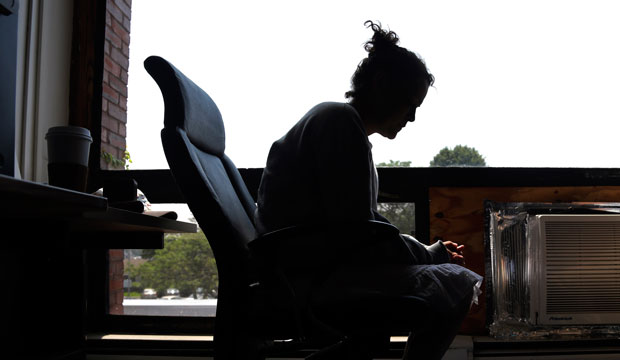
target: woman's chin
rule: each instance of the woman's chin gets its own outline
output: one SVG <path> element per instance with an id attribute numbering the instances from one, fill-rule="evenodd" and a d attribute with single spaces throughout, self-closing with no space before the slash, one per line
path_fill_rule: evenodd
<path id="1" fill-rule="evenodd" d="M 391 134 L 387 134 L 383 136 L 391 140 L 395 139 L 397 135 L 397 133 L 389 133 Z"/>

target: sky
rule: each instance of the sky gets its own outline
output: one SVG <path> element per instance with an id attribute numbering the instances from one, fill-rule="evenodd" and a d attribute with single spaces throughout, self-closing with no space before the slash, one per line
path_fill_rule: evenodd
<path id="1" fill-rule="evenodd" d="M 371 134 L 375 164 L 392 160 L 411 161 L 411 165 L 425 167 L 442 148 L 463 145 L 476 148 L 484 157 L 488 166 L 503 167 L 620 167 L 619 135 L 620 111 L 620 1 L 587 0 L 451 1 L 434 0 L 382 1 L 346 0 L 281 1 L 133 0 L 132 7 L 128 102 L 127 145 L 133 161 L 131 169 L 168 168 L 159 136 L 163 123 L 163 101 L 158 87 L 143 68 L 143 60 L 150 55 L 159 55 L 167 59 L 208 93 L 218 105 L 225 123 L 227 140 L 226 152 L 238 167 L 264 167 L 271 144 L 286 133 L 312 106 L 324 101 L 346 101 L 343 94 L 350 88 L 350 79 L 358 63 L 366 56 L 363 45 L 373 34 L 363 24 L 365 20 L 373 20 L 398 33 L 402 45 L 421 56 L 437 80 L 415 118 L 393 141 Z"/>

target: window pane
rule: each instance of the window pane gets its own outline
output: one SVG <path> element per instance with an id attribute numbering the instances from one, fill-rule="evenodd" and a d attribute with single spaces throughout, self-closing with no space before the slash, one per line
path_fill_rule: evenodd
<path id="1" fill-rule="evenodd" d="M 199 232 L 195 234 L 167 234 L 164 240 L 165 244 L 164 249 L 124 249 L 123 254 L 123 292 L 122 311 L 117 313 L 127 315 L 182 316 L 214 316 L 217 303 L 217 294 L 218 276 L 214 258 L 208 242 L 203 233 Z"/>
<path id="2" fill-rule="evenodd" d="M 420 54 L 437 80 L 417 114 L 415 123 L 408 124 L 393 141 L 371 135 L 375 163 L 393 160 L 411 161 L 413 167 L 426 167 L 442 149 L 463 145 L 477 150 L 489 167 L 619 167 L 616 132 L 609 131 L 620 118 L 620 109 L 616 101 L 620 96 L 620 47 L 613 46 L 620 31 L 617 1 L 572 1 L 410 1 L 370 2 L 353 0 L 300 2 L 280 1 L 179 1 L 133 0 L 132 11 L 127 135 L 134 168 L 167 168 L 158 136 L 163 122 L 163 103 L 159 89 L 141 65 L 147 56 L 157 54 L 169 60 L 211 95 L 220 108 L 226 125 L 227 153 L 239 167 L 263 167 L 272 142 L 280 137 L 312 106 L 323 101 L 346 101 L 343 95 L 349 88 L 350 78 L 359 62 L 365 55 L 362 45 L 372 34 L 362 25 L 366 19 L 379 20 L 399 35 L 402 45 Z"/>
<path id="3" fill-rule="evenodd" d="M 403 233 L 415 236 L 415 203 L 378 203 L 378 209 L 379 213 L 386 218 Z"/>
<path id="4" fill-rule="evenodd" d="M 203 232 L 200 230 L 196 233 L 165 234 L 163 249 L 130 249 L 110 250 L 109 262 L 110 270 L 110 313 L 121 315 L 188 316 L 214 316 L 217 304 L 218 274 L 212 250 Z M 151 204 L 151 210 L 175 210 L 180 221 L 192 221 L 193 217 L 186 205 L 172 204 Z"/>

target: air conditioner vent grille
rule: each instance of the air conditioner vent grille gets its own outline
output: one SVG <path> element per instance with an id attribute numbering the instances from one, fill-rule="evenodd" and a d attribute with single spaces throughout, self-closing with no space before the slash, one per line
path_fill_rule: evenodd
<path id="1" fill-rule="evenodd" d="M 546 281 L 546 309 L 548 314 L 620 312 L 620 220 L 603 220 L 597 221 L 569 221 L 549 220 L 545 222 Z"/>

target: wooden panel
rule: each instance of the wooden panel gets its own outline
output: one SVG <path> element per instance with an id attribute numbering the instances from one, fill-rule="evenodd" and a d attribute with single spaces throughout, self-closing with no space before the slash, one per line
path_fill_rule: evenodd
<path id="1" fill-rule="evenodd" d="M 484 200 L 504 202 L 620 202 L 620 186 L 593 186 L 565 187 L 429 187 L 430 236 L 432 243 L 439 239 L 454 241 L 465 245 L 466 267 L 486 277 L 484 262 Z M 485 299 L 485 292 L 479 297 L 480 303 L 471 310 L 462 327 L 461 332 L 466 334 L 477 335 L 486 334 L 486 308 Z"/>

